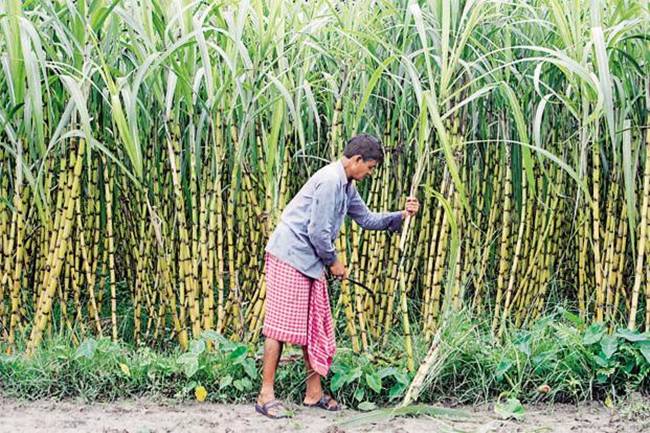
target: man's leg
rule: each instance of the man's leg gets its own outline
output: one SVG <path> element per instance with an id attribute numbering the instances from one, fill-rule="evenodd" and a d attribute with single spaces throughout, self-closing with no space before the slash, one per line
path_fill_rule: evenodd
<path id="1" fill-rule="evenodd" d="M 263 405 L 275 399 L 274 390 L 274 380 L 275 374 L 279 361 L 283 347 L 283 343 L 277 340 L 268 337 L 265 339 L 263 360 L 262 385 L 260 393 L 257 400 L 258 404 Z"/>
<path id="2" fill-rule="evenodd" d="M 304 401 L 305 404 L 314 404 L 318 402 L 323 395 L 322 385 L 321 384 L 320 375 L 313 370 L 309 361 L 307 346 L 302 347 L 307 374 L 306 385 L 306 393 Z M 327 404 L 328 408 L 334 408 L 337 406 L 337 402 L 333 398 Z"/>

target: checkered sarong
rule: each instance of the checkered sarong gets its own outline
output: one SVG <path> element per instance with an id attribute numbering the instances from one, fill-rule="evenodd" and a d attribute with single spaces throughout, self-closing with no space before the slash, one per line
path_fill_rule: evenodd
<path id="1" fill-rule="evenodd" d="M 326 376 L 336 349 L 326 280 L 323 278 L 316 280 L 310 278 L 301 273 L 290 265 L 267 253 L 265 258 L 266 272 L 266 294 L 265 315 L 263 333 L 266 337 L 296 345 L 307 346 L 308 357 L 313 370 L 322 376 Z"/>

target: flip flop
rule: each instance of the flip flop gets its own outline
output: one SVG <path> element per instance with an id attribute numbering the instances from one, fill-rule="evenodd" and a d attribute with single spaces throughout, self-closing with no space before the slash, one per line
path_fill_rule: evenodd
<path id="1" fill-rule="evenodd" d="M 286 410 L 281 402 L 277 400 L 272 400 L 262 405 L 258 403 L 255 404 L 255 411 L 271 419 L 276 419 L 289 418 L 289 416 L 286 412 Z M 270 409 L 278 407 L 278 406 L 282 409 L 279 414 L 275 415 L 270 413 L 269 410 Z"/>
<path id="2" fill-rule="evenodd" d="M 326 394 L 323 394 L 319 401 L 311 404 L 303 403 L 304 406 L 309 407 L 313 407 L 320 408 L 325 410 L 334 412 L 342 410 L 342 406 L 338 402 L 334 404 L 335 405 L 330 407 L 329 403 L 333 400 L 332 397 Z"/>

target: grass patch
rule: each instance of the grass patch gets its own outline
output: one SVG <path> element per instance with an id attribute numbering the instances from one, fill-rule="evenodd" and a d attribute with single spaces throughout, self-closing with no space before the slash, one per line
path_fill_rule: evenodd
<path id="1" fill-rule="evenodd" d="M 444 333 L 443 342 L 448 350 L 440 371 L 423 390 L 419 402 L 479 403 L 507 397 L 517 398 L 523 402 L 575 402 L 592 399 L 615 398 L 635 392 L 648 393 L 650 389 L 650 336 L 621 329 L 609 335 L 600 325 L 588 326 L 567 311 L 560 309 L 523 330 L 507 330 L 499 340 L 489 332 L 489 325 L 466 314 L 457 314 Z M 27 358 L 20 354 L 0 356 L 0 379 L 2 394 L 7 397 L 28 399 L 77 397 L 87 401 L 106 401 L 136 397 L 195 399 L 197 386 L 207 389 L 206 401 L 239 402 L 254 400 L 260 385 L 261 345 L 248 345 L 231 341 L 208 330 L 185 352 L 175 349 L 164 352 L 106 339 L 85 339 L 76 347 L 66 333 L 48 338 L 32 358 Z M 355 354 L 342 340 L 326 383 L 340 401 L 351 407 L 368 410 L 393 404 L 402 398 L 413 375 L 407 372 L 399 335 L 394 334 L 384 349 L 373 348 L 370 354 Z M 286 348 L 284 354 L 298 359 L 281 365 L 276 376 L 276 393 L 285 400 L 300 402 L 304 391 L 304 367 L 297 348 Z M 421 359 L 428 348 L 424 341 L 416 339 L 416 352 Z"/>

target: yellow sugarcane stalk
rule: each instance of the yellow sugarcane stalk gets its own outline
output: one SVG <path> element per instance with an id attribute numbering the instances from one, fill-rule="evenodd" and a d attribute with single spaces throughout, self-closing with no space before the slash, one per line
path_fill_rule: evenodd
<path id="1" fill-rule="evenodd" d="M 65 211 L 58 235 L 61 239 L 60 246 L 54 259 L 47 284 L 44 289 L 40 302 L 34 317 L 34 325 L 31 332 L 26 351 L 28 355 L 33 354 L 35 349 L 39 346 L 46 327 L 51 309 L 54 294 L 58 284 L 58 277 L 61 271 L 66 250 L 68 246 L 69 237 L 72 227 L 73 216 L 75 201 L 79 199 L 78 195 L 83 159 L 85 148 L 85 140 L 79 140 L 78 145 L 78 151 L 73 171 L 71 174 L 72 179 L 71 194 L 65 198 Z"/>
<path id="2" fill-rule="evenodd" d="M 641 283 L 643 276 L 643 270 L 645 255 L 645 250 L 648 234 L 648 209 L 650 205 L 650 128 L 646 128 L 646 154 L 645 159 L 643 189 L 640 213 L 639 236 L 637 244 L 637 254 L 635 266 L 634 284 L 632 289 L 632 293 L 628 323 L 628 329 L 633 330 L 636 328 L 636 319 Z M 650 126 L 650 114 L 647 119 L 647 122 Z M 650 309 L 647 305 L 646 310 Z M 646 294 L 648 289 L 646 288 Z"/>
<path id="3" fill-rule="evenodd" d="M 506 167 L 506 175 L 504 189 L 504 201 L 501 238 L 500 242 L 499 269 L 497 280 L 497 291 L 495 300 L 495 304 L 492 323 L 492 330 L 495 331 L 498 323 L 501 304 L 505 283 L 505 277 L 509 262 L 510 262 L 508 254 L 511 223 L 512 189 L 512 175 L 509 152 L 505 161 Z"/>

